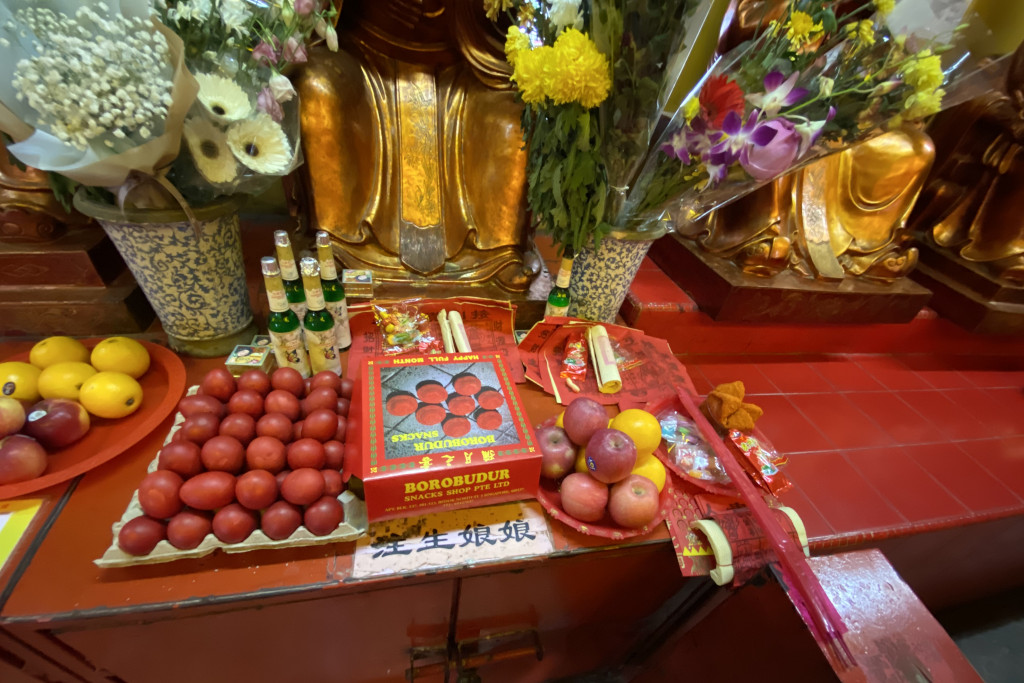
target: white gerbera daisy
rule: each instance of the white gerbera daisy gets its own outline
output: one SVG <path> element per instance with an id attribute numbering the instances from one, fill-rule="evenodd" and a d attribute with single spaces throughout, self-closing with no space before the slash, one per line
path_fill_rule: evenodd
<path id="1" fill-rule="evenodd" d="M 216 126 L 204 118 L 193 117 L 186 120 L 184 127 L 184 135 L 196 167 L 207 180 L 214 183 L 231 183 L 237 176 L 237 163 L 228 145 L 225 134 Z"/>
<path id="2" fill-rule="evenodd" d="M 213 74 L 197 73 L 195 77 L 199 86 L 198 99 L 214 116 L 218 121 L 231 122 L 247 118 L 252 112 L 252 107 L 249 99 L 244 90 L 235 82 L 223 77 Z"/>
<path id="3" fill-rule="evenodd" d="M 257 173 L 276 175 L 286 173 L 292 164 L 293 154 L 284 129 L 266 113 L 260 112 L 252 118 L 232 124 L 228 131 L 228 145 L 237 159 L 243 164 Z"/>

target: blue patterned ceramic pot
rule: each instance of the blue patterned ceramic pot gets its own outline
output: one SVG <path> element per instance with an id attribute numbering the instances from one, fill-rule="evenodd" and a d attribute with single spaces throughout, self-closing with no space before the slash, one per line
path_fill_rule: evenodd
<path id="1" fill-rule="evenodd" d="M 171 346 L 175 351 L 196 356 L 216 356 L 229 354 L 236 344 L 249 342 L 255 332 L 247 287 L 240 240 L 238 208 L 241 202 L 230 199 L 193 209 L 199 228 L 198 234 L 183 212 L 172 210 L 121 210 L 111 205 L 99 203 L 77 194 L 73 205 L 83 213 L 98 220 L 124 259 L 160 319 Z"/>
<path id="2" fill-rule="evenodd" d="M 570 300 L 569 315 L 595 321 L 613 323 L 645 256 L 653 241 L 664 235 L 666 231 L 664 224 L 659 221 L 650 223 L 637 230 L 616 230 L 602 237 L 598 249 L 589 246 L 582 249 L 574 258 L 570 284 Z"/>

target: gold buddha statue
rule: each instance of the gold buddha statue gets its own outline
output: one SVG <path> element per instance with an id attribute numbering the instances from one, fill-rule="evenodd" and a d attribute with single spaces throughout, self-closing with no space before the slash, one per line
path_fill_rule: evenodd
<path id="1" fill-rule="evenodd" d="M 69 224 L 83 224 L 89 221 L 80 214 L 66 212 L 52 192 L 45 172 L 31 167 L 21 168 L 12 162 L 5 148 L 0 148 L 0 240 L 15 242 L 52 240 L 65 233 Z"/>
<path id="2" fill-rule="evenodd" d="M 928 181 L 911 223 L 914 229 L 931 237 L 937 245 L 950 250 L 964 260 L 983 265 L 990 275 L 1018 285 L 1024 284 L 1024 223 L 1020 217 L 1024 208 L 1024 48 L 1023 44 L 1013 56 L 1008 70 L 1005 92 L 994 91 L 938 115 L 929 130 L 937 142 L 939 153 L 934 172 Z"/>
<path id="3" fill-rule="evenodd" d="M 520 124 L 521 106 L 515 100 L 503 51 L 503 39 L 474 0 L 370 0 L 345 2 L 339 22 L 339 52 L 315 48 L 295 82 L 301 99 L 301 123 L 309 192 L 309 214 L 315 227 L 330 232 L 336 254 L 347 268 L 370 269 L 379 281 L 455 284 L 497 283 L 507 291 L 525 291 L 541 266 L 526 219 L 525 155 Z"/>
<path id="4" fill-rule="evenodd" d="M 806 277 L 837 280 L 850 276 L 889 281 L 904 277 L 917 264 L 918 250 L 910 246 L 911 234 L 905 225 L 935 156 L 930 138 L 921 129 L 905 126 L 831 155 L 776 180 L 709 214 L 704 220 L 678 228 L 682 234 L 695 239 L 706 251 L 736 263 L 746 273 L 768 277 L 787 269 Z M 741 0 L 725 38 L 725 48 L 750 38 L 758 26 L 781 16 L 787 3 L 779 0 Z"/>

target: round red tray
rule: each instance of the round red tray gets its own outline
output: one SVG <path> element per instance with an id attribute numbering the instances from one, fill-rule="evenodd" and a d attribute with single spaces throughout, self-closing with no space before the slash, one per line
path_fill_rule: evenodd
<path id="1" fill-rule="evenodd" d="M 578 520 L 566 513 L 561 505 L 559 483 L 541 477 L 537 498 L 549 515 L 584 534 L 619 540 L 648 534 L 659 526 L 675 504 L 671 489 L 671 477 L 667 477 L 665 485 L 660 494 L 659 511 L 650 523 L 638 529 L 630 529 L 617 525 L 606 511 L 605 515 L 601 520 L 591 523 Z"/>
<path id="2" fill-rule="evenodd" d="M 186 386 L 185 368 L 180 358 L 167 348 L 143 341 L 152 361 L 149 370 L 138 380 L 143 390 L 142 406 L 130 416 L 119 419 L 92 418 L 89 432 L 78 442 L 50 454 L 47 469 L 43 475 L 28 481 L 0 486 L 0 501 L 35 492 L 66 481 L 105 463 L 137 443 L 159 426 L 164 419 L 173 412 Z M 6 359 L 28 362 L 28 352 Z M 89 348 L 102 339 L 82 340 Z"/>

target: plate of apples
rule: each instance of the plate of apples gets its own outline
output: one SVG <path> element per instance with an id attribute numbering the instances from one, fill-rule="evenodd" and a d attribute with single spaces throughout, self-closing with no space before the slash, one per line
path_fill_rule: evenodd
<path id="1" fill-rule="evenodd" d="M 578 397 L 568 405 L 564 413 L 539 425 L 535 433 L 543 456 L 538 499 L 550 516 L 585 534 L 619 540 L 647 534 L 656 529 L 675 504 L 670 481 L 656 456 L 651 441 L 642 444 L 639 454 L 637 440 L 611 422 L 604 406 L 586 397 Z"/>

